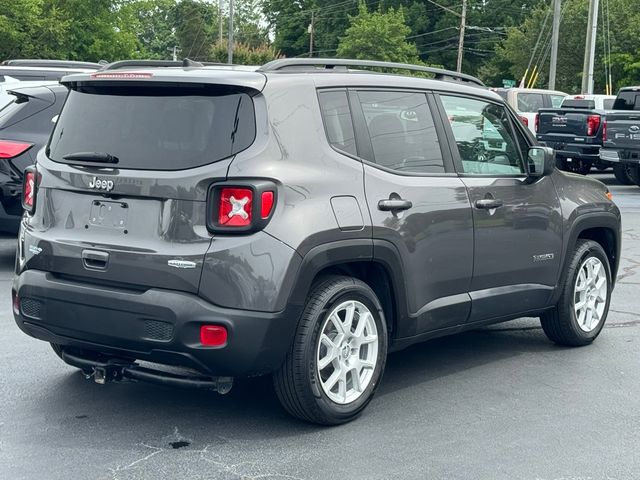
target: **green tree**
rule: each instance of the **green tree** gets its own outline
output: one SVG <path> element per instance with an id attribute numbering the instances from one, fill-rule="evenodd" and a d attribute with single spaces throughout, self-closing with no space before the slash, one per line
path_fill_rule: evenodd
<path id="1" fill-rule="evenodd" d="M 337 55 L 343 57 L 362 59 L 370 59 L 408 63 L 418 63 L 418 53 L 415 45 L 404 40 L 410 33 L 410 28 L 406 25 L 402 8 L 397 9 L 391 8 L 384 12 L 380 8 L 370 13 L 362 0 L 359 5 L 358 15 L 350 17 L 350 25 L 341 39 L 338 46 Z"/>

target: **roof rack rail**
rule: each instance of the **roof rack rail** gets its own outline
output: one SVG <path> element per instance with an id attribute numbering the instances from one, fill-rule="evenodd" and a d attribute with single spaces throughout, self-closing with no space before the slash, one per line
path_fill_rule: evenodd
<path id="1" fill-rule="evenodd" d="M 161 60 L 124 60 L 118 61 L 102 66 L 102 70 L 113 70 L 132 67 L 144 67 L 148 68 L 165 67 L 197 68 L 209 65 L 228 65 L 214 62 L 199 62 L 186 58 L 181 61 Z"/>
<path id="2" fill-rule="evenodd" d="M 1 65 L 13 66 L 36 67 L 63 68 L 95 68 L 93 69 L 101 68 L 102 64 L 91 62 L 75 61 L 51 59 L 10 59 L 2 62 Z"/>
<path id="3" fill-rule="evenodd" d="M 265 64 L 256 71 L 261 72 L 270 72 L 288 70 L 293 70 L 303 68 L 313 68 L 322 67 L 328 70 L 334 70 L 338 67 L 346 67 L 340 70 L 347 71 L 347 67 L 369 67 L 374 68 L 397 69 L 422 72 L 433 74 L 436 80 L 449 81 L 467 83 L 482 87 L 485 87 L 484 83 L 476 77 L 458 72 L 432 67 L 400 63 L 382 61 L 343 59 L 301 58 L 287 58 L 274 60 Z"/>

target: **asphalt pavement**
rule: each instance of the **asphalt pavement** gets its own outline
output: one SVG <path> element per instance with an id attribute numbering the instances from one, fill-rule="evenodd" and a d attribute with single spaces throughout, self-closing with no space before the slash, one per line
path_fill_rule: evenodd
<path id="1" fill-rule="evenodd" d="M 546 339 L 536 319 L 523 319 L 421 344 L 390 356 L 379 392 L 360 419 L 341 427 L 321 428 L 293 420 L 281 408 L 268 378 L 239 381 L 228 395 L 168 388 L 141 383 L 96 385 L 58 359 L 48 345 L 22 334 L 12 320 L 10 295 L 15 239 L 0 237 L 0 479 L 345 479 L 520 479 L 535 480 L 640 479 L 640 315 L 640 187 L 617 185 L 611 174 L 599 174 L 595 177 L 608 183 L 623 214 L 623 244 L 622 263 L 605 330 L 593 345 L 576 349 L 557 347 Z"/>

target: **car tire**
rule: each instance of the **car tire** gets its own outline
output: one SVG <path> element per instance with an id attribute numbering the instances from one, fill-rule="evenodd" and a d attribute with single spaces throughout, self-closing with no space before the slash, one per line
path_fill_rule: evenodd
<path id="1" fill-rule="evenodd" d="M 294 340 L 282 366 L 274 375 L 274 384 L 277 395 L 284 408 L 295 417 L 310 422 L 323 425 L 334 425 L 346 423 L 357 417 L 371 401 L 380 381 L 385 367 L 388 342 L 388 333 L 382 307 L 376 295 L 368 285 L 355 278 L 335 275 L 323 278 L 314 285 L 309 296 L 298 325 Z"/>
<path id="2" fill-rule="evenodd" d="M 600 244 L 591 240 L 579 240 L 570 259 L 560 298 L 555 307 L 541 315 L 541 324 L 545 333 L 550 340 L 558 344 L 568 346 L 582 346 L 592 343 L 600 333 L 605 324 L 609 307 L 611 294 L 611 270 L 607 256 Z"/>
<path id="3" fill-rule="evenodd" d="M 578 162 L 577 173 L 581 174 L 582 175 L 586 175 L 590 173 L 592 167 L 592 163 L 587 161 L 579 160 Z"/>
<path id="4" fill-rule="evenodd" d="M 624 164 L 620 164 L 618 163 L 613 166 L 614 175 L 618 182 L 623 185 L 632 185 L 636 183 L 632 177 L 632 173 L 628 165 Z"/>

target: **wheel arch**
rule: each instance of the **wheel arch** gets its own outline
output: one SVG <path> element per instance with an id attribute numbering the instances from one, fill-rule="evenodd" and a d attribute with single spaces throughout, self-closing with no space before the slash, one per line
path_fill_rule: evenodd
<path id="1" fill-rule="evenodd" d="M 607 256 L 610 266 L 612 278 L 612 287 L 614 287 L 620 259 L 621 236 L 620 227 L 620 221 L 619 217 L 612 213 L 596 213 L 592 214 L 584 214 L 576 219 L 569 233 L 564 252 L 564 257 L 562 263 L 562 268 L 553 301 L 554 304 L 558 301 L 562 286 L 566 278 L 567 270 L 570 259 L 570 253 L 575 247 L 579 239 L 591 240 L 596 242 L 601 245 Z"/>
<path id="2" fill-rule="evenodd" d="M 289 304 L 304 305 L 310 292 L 319 279 L 328 275 L 344 275 L 357 278 L 367 284 L 374 292 L 382 304 L 383 310 L 391 338 L 397 337 L 402 325 L 400 325 L 401 319 L 406 318 L 406 302 L 404 281 L 402 276 L 399 258 L 393 253 L 389 253 L 386 249 L 384 254 L 379 256 L 374 255 L 374 243 L 369 239 L 339 241 L 323 244 L 312 248 L 304 257 L 300 266 L 289 300 Z M 380 252 L 376 247 L 375 251 Z"/>

